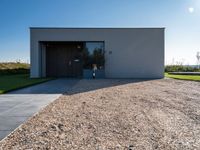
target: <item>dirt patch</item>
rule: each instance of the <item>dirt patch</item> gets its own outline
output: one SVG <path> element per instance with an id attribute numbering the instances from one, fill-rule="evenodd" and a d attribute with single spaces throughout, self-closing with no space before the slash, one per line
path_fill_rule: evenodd
<path id="1" fill-rule="evenodd" d="M 107 149 L 137 149 L 141 150 L 148 149 L 200 149 L 200 82 L 183 81 L 168 79 L 161 80 L 156 80 L 137 82 L 133 80 L 80 80 L 71 90 L 49 105 L 38 114 L 33 117 L 5 139 L 0 142 L 0 147 L 3 149 L 78 149 L 92 149 L 96 150 Z"/>

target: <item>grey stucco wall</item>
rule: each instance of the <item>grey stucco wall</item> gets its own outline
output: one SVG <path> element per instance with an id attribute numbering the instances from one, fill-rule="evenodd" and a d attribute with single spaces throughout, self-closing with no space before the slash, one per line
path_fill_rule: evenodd
<path id="1" fill-rule="evenodd" d="M 39 41 L 105 41 L 105 74 L 106 78 L 164 78 L 164 28 L 30 28 L 31 40 L 31 77 L 39 77 L 42 75 L 41 70 L 43 69 L 41 64 L 40 55 Z M 110 55 L 109 51 L 113 51 Z"/>

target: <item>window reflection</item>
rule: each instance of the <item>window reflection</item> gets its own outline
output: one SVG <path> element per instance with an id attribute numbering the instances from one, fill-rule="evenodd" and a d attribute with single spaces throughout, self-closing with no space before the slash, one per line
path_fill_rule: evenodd
<path id="1" fill-rule="evenodd" d="M 92 74 L 92 71 L 95 65 L 96 69 L 96 77 L 99 78 L 103 78 L 104 76 L 104 66 L 105 62 L 104 53 L 104 42 L 86 42 L 83 51 L 83 62 L 84 62 L 83 66 L 84 70 L 84 74 L 85 78 L 90 78 Z"/>

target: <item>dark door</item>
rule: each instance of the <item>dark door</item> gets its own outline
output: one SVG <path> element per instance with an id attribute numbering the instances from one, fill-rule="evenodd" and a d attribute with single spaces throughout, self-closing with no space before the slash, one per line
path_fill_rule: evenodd
<path id="1" fill-rule="evenodd" d="M 51 77 L 82 77 L 83 72 L 82 57 L 82 50 L 83 44 L 78 42 L 74 42 L 76 43 L 48 43 L 46 47 L 46 76 Z"/>

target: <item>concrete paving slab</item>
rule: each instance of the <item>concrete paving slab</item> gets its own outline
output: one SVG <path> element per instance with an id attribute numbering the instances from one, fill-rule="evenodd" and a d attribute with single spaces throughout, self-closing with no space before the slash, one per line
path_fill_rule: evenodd
<path id="1" fill-rule="evenodd" d="M 2 131 L 9 130 L 13 130 L 17 127 L 15 126 L 18 126 L 27 120 L 28 117 L 12 117 L 4 116 L 0 116 L 0 122 L 4 122 L 2 123 L 0 123 L 0 131 L 4 130 Z"/>
<path id="2" fill-rule="evenodd" d="M 10 108 L 12 107 L 10 107 L 0 106 L 0 114 L 6 111 Z"/>
<path id="3" fill-rule="evenodd" d="M 15 107 L 15 108 L 3 113 L 3 116 L 7 116 L 20 117 L 29 117 L 33 115 L 35 113 L 41 109 L 39 108 L 43 108 L 40 106 L 33 106 L 29 105 L 31 106 L 21 106 Z"/>
<path id="4" fill-rule="evenodd" d="M 32 116 L 41 109 L 45 107 L 47 105 L 52 102 L 65 92 L 69 90 L 80 80 L 71 79 L 67 79 L 63 78 L 64 79 L 58 79 L 50 81 L 40 84 L 25 88 L 14 91 L 11 92 L 6 94 L 0 95 L 0 140 L 4 138 L 6 136 L 21 124 L 27 120 L 28 118 Z"/>
<path id="5" fill-rule="evenodd" d="M 12 130 L 5 131 L 1 131 L 0 129 L 0 139 L 2 139 L 12 132 Z"/>

